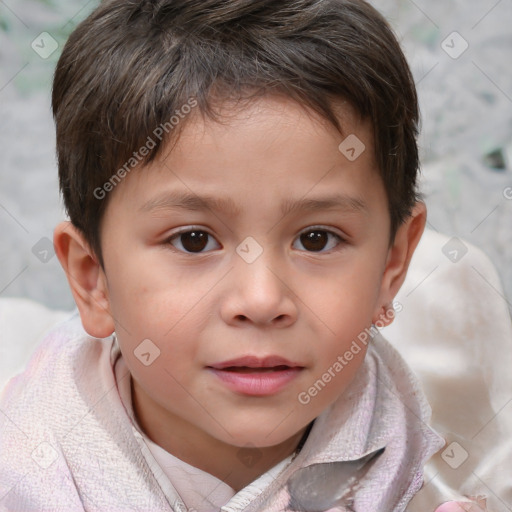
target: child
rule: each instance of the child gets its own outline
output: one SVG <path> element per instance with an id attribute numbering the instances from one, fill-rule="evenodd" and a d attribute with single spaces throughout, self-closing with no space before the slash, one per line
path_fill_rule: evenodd
<path id="1" fill-rule="evenodd" d="M 259 511 L 308 510 L 402 511 L 422 485 L 422 466 L 444 443 L 428 426 L 429 407 L 406 364 L 377 331 L 394 319 L 394 301 L 425 225 L 426 211 L 416 192 L 418 107 L 414 83 L 397 41 L 382 16 L 360 0 L 166 0 L 142 1 L 110 0 L 104 2 L 70 35 L 55 72 L 53 99 L 61 190 L 70 219 L 55 228 L 54 244 L 81 316 L 58 327 L 43 342 L 24 373 L 11 381 L 1 403 L 0 507 L 4 510 L 121 511 Z"/>

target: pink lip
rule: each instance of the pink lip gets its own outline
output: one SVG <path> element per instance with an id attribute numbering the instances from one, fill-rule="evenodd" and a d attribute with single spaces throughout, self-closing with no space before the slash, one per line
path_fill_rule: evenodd
<path id="1" fill-rule="evenodd" d="M 254 396 L 266 396 L 276 394 L 297 376 L 304 367 L 296 363 L 287 360 L 278 356 L 271 356 L 260 358 L 252 355 L 243 357 L 215 364 L 208 367 L 228 388 L 237 393 Z"/>

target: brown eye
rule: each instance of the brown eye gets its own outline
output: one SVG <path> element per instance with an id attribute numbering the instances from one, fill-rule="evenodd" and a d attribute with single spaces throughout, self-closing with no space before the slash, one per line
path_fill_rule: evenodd
<path id="1" fill-rule="evenodd" d="M 219 248 L 219 245 L 211 235 L 205 231 L 199 230 L 191 230 L 186 232 L 178 233 L 170 239 L 170 243 L 177 249 L 183 252 L 192 253 L 198 253 L 205 252 L 205 249 L 211 250 L 214 249 Z"/>
<path id="2" fill-rule="evenodd" d="M 328 241 L 328 236 L 326 232 L 320 231 L 311 231 L 301 235 L 300 239 L 303 246 L 306 250 L 311 251 L 320 251 L 324 249 Z"/>
<path id="3" fill-rule="evenodd" d="M 335 248 L 342 240 L 339 235 L 323 229 L 312 229 L 303 232 L 293 244 L 294 248 L 304 250 L 310 252 L 325 252 Z"/>
<path id="4" fill-rule="evenodd" d="M 190 231 L 192 232 L 185 233 L 181 235 L 181 241 L 184 248 L 189 252 L 198 252 L 202 251 L 207 246 L 209 234 L 199 231 Z"/>

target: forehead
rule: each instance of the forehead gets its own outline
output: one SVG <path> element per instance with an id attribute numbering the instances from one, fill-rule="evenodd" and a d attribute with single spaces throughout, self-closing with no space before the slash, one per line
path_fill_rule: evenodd
<path id="1" fill-rule="evenodd" d="M 187 195 L 186 202 L 191 206 L 201 203 L 193 196 L 208 195 L 211 205 L 218 197 L 232 214 L 237 214 L 244 205 L 244 195 L 248 198 L 254 193 L 262 194 L 260 206 L 269 198 L 275 198 L 282 192 L 295 199 L 305 196 L 312 187 L 318 189 L 335 188 L 343 177 L 345 192 L 350 195 L 350 182 L 369 189 L 381 185 L 374 158 L 372 126 L 370 122 L 361 119 L 349 104 L 340 102 L 336 109 L 342 129 L 341 133 L 328 121 L 289 98 L 278 96 L 268 96 L 242 104 L 227 100 L 218 106 L 215 121 L 195 111 L 186 121 L 177 140 L 164 146 L 158 157 L 148 165 L 134 170 L 114 191 L 119 200 L 126 200 L 143 212 L 166 202 L 165 193 L 176 188 Z M 293 209 L 291 199 L 280 208 Z M 353 205 L 359 200 L 354 192 Z"/>
<path id="2" fill-rule="evenodd" d="M 362 118 L 354 107 L 347 101 L 340 99 L 332 104 L 332 108 L 341 127 L 341 132 L 325 117 L 321 116 L 306 105 L 281 94 L 274 94 L 252 99 L 236 100 L 228 98 L 213 103 L 213 118 L 199 110 L 193 111 L 187 119 L 178 139 L 167 151 L 163 150 L 164 159 L 173 147 L 178 152 L 185 146 L 186 152 L 191 144 L 211 144 L 213 137 L 221 141 L 223 134 L 231 138 L 235 129 L 239 134 L 249 133 L 252 138 L 259 130 L 262 138 L 271 132 L 277 145 L 292 134 L 296 139 L 298 151 L 301 139 L 309 136 L 312 146 L 318 136 L 323 137 L 327 134 L 337 140 L 359 132 L 373 155 L 373 136 L 371 122 Z M 250 139 L 251 144 L 257 144 L 259 139 Z"/>

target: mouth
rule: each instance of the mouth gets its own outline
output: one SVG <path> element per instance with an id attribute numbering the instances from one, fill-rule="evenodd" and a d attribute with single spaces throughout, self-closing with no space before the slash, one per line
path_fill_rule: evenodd
<path id="1" fill-rule="evenodd" d="M 304 370 L 304 366 L 277 356 L 272 356 L 261 358 L 250 356 L 244 357 L 218 363 L 207 367 L 221 382 L 224 386 L 238 394 L 253 396 L 268 396 L 277 394 L 282 390 L 290 383 Z"/>
<path id="2" fill-rule="evenodd" d="M 285 365 L 280 365 L 273 367 L 260 367 L 238 366 L 233 366 L 227 367 L 222 369 L 222 371 L 231 372 L 244 373 L 248 374 L 249 373 L 267 373 L 279 371 L 284 371 L 289 369 L 293 367 Z"/>
<path id="3" fill-rule="evenodd" d="M 232 359 L 210 365 L 209 367 L 218 370 L 230 371 L 249 370 L 264 371 L 287 368 L 304 367 L 298 363 L 293 362 L 279 356 L 273 355 L 262 357 L 248 355 L 233 359 Z"/>

